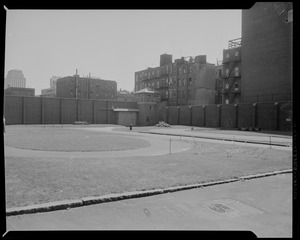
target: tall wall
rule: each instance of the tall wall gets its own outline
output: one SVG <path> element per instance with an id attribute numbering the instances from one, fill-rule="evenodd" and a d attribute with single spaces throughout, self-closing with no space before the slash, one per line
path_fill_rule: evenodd
<path id="1" fill-rule="evenodd" d="M 86 121 L 92 124 L 117 124 L 117 113 L 112 109 L 119 108 L 139 109 L 136 122 L 138 126 L 152 126 L 163 120 L 172 125 L 180 125 L 206 127 L 221 128 L 258 127 L 266 130 L 271 130 L 290 131 L 292 126 L 292 106 L 291 102 L 273 102 L 241 104 L 205 105 L 179 106 L 168 106 L 162 103 L 152 103 L 122 102 L 114 101 L 86 100 L 59 98 L 22 97 L 18 96 L 5 96 L 4 105 L 6 124 L 71 124 L 75 121 Z"/>
<path id="2" fill-rule="evenodd" d="M 292 22 L 286 22 L 288 11 L 285 11 L 280 17 L 277 11 L 292 8 L 292 3 L 257 2 L 251 9 L 242 11 L 242 50 L 241 54 L 242 58 L 241 64 L 242 70 L 241 92 L 242 98 L 242 102 L 246 103 L 263 102 L 291 101 L 292 85 L 292 47 Z M 278 4 L 282 4 L 282 9 L 278 8 Z"/>
<path id="3" fill-rule="evenodd" d="M 9 96 L 5 96 L 4 103 L 4 109 L 6 121 L 6 124 L 71 124 L 75 121 L 87 121 L 88 123 L 103 124 L 116 124 L 116 112 L 113 111 L 113 108 L 128 108 L 137 109 L 137 102 L 120 102 L 116 101 L 94 100 L 73 99 L 69 98 L 33 97 Z"/>

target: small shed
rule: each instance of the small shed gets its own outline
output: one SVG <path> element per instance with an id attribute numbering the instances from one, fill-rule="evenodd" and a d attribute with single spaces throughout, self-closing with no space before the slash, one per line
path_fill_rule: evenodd
<path id="1" fill-rule="evenodd" d="M 113 111 L 116 112 L 116 124 L 126 126 L 130 126 L 131 123 L 133 127 L 137 125 L 137 119 L 139 110 L 138 109 L 120 108 L 113 108 Z"/>

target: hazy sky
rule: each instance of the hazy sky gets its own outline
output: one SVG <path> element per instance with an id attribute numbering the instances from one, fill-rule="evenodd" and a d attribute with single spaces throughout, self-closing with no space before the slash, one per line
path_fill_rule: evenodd
<path id="1" fill-rule="evenodd" d="M 50 87 L 50 77 L 55 76 L 73 76 L 77 69 L 80 76 L 91 74 L 91 76 L 100 77 L 104 79 L 117 81 L 118 89 L 134 90 L 134 72 L 151 67 L 159 66 L 160 54 L 167 53 L 173 55 L 173 60 L 185 56 L 207 55 L 207 62 L 216 64 L 217 57 L 221 61 L 223 49 L 228 48 L 228 40 L 241 37 L 241 10 L 9 10 L 7 14 L 5 64 L 5 77 L 9 70 L 14 69 L 22 70 L 27 80 L 26 86 L 35 88 L 36 95 L 40 95 L 41 89 Z"/>

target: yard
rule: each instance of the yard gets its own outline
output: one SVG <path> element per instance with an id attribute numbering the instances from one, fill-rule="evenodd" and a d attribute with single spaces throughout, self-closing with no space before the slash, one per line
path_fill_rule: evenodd
<path id="1" fill-rule="evenodd" d="M 251 174 L 290 169 L 292 168 L 292 152 L 266 148 L 253 147 L 233 144 L 212 143 L 204 142 L 197 142 L 191 149 L 184 152 L 159 156 L 111 157 L 88 158 L 76 159 L 47 158 L 5 157 L 6 204 L 8 208 L 68 199 L 76 199 L 88 196 L 97 196 L 112 193 L 119 193 L 140 190 L 145 190 L 178 186 L 232 178 Z M 32 127 L 28 128 L 11 126 L 5 134 L 5 145 L 25 148 L 51 150 L 67 149 L 71 151 L 78 148 L 82 151 L 94 151 L 97 147 L 99 151 L 99 140 L 102 145 L 102 150 L 114 150 L 113 146 L 120 146 L 127 148 L 146 147 L 148 143 L 133 138 L 114 135 L 114 133 L 106 134 L 60 128 L 36 128 Z M 75 139 L 84 139 L 84 141 L 76 141 Z"/>

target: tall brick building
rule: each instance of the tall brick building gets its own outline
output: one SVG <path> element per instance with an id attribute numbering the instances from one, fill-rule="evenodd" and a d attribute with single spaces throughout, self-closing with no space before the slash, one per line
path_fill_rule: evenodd
<path id="1" fill-rule="evenodd" d="M 278 101 L 291 101 L 292 95 L 292 45 L 292 24 L 293 26 L 292 16 L 293 6 L 291 2 L 257 2 L 251 9 L 242 11 L 242 47 L 241 58 L 242 56 L 241 67 L 242 78 L 241 85 L 241 92 L 242 102 L 247 103 L 255 102 Z"/>
<path id="2" fill-rule="evenodd" d="M 194 58 L 190 57 L 188 59 L 183 57 L 172 62 L 172 55 L 166 54 L 162 54 L 160 57 L 160 67 L 148 68 L 144 70 L 135 72 L 135 92 L 148 87 L 157 91 L 161 94 L 161 100 L 166 101 L 169 106 L 176 105 L 211 104 L 215 104 L 215 71 L 214 64 L 206 63 L 206 55 L 199 55 Z"/>
<path id="3" fill-rule="evenodd" d="M 81 77 L 76 73 L 77 75 L 64 77 L 57 80 L 56 85 L 56 96 L 59 97 L 67 98 L 90 99 L 112 99 L 117 100 L 117 81 L 99 79 L 95 78 L 87 77 Z"/>

